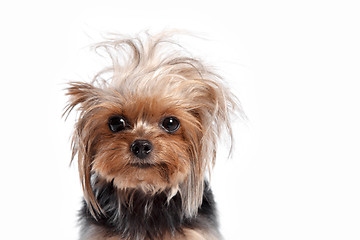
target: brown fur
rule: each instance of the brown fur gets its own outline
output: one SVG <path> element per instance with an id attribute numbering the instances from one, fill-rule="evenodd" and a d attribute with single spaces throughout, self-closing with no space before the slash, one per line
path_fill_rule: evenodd
<path id="1" fill-rule="evenodd" d="M 182 233 L 177 233 L 174 235 L 169 234 L 165 236 L 164 236 L 163 240 L 218 240 L 219 236 L 215 233 L 210 232 L 212 231 L 204 232 L 204 231 L 185 228 Z M 110 235 L 103 229 L 101 227 L 93 226 L 86 232 L 80 240 L 127 240 L 118 236 L 114 236 Z"/>

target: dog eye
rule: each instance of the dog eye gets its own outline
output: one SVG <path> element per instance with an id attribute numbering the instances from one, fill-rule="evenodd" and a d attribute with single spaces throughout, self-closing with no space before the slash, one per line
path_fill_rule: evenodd
<path id="1" fill-rule="evenodd" d="M 173 133 L 178 130 L 180 126 L 180 122 L 179 121 L 176 117 L 167 117 L 162 121 L 161 125 L 162 127 L 166 132 Z"/>
<path id="2" fill-rule="evenodd" d="M 126 123 L 126 119 L 122 116 L 113 116 L 109 118 L 108 123 L 109 129 L 113 132 L 117 132 L 121 131 L 125 129 L 127 125 Z"/>

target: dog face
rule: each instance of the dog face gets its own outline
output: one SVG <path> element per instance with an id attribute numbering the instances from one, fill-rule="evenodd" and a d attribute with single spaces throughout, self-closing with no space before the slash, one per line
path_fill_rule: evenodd
<path id="1" fill-rule="evenodd" d="M 229 114 L 236 106 L 233 96 L 223 85 L 220 78 L 202 65 L 200 61 L 187 57 L 183 57 L 179 51 L 172 51 L 171 54 L 162 51 L 162 44 L 171 44 L 164 34 L 143 39 L 112 40 L 98 45 L 97 49 L 104 48 L 111 58 L 113 65 L 97 75 L 92 83 L 71 82 L 68 91 L 70 100 L 65 112 L 69 112 L 79 104 L 79 114 L 73 138 L 73 156 L 78 155 L 80 177 L 82 182 L 86 200 L 97 213 L 101 211 L 94 196 L 91 184 L 91 176 L 95 174 L 104 181 L 111 182 L 120 190 L 138 189 L 150 195 L 166 191 L 170 197 L 180 191 L 187 215 L 194 214 L 202 199 L 203 186 L 205 172 L 211 168 L 215 161 L 217 139 L 224 128 L 231 135 L 231 129 L 229 121 Z M 119 60 L 125 53 L 126 57 Z M 110 74 L 110 79 L 104 78 Z"/>

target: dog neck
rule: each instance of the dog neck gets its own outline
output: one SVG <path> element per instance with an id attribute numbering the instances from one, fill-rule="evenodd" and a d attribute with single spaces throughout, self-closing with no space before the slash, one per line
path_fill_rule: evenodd
<path id="1" fill-rule="evenodd" d="M 104 214 L 99 214 L 96 218 L 92 215 L 88 205 L 84 202 L 80 214 L 81 221 L 84 229 L 90 225 L 95 225 L 103 228 L 109 236 L 118 235 L 125 239 L 161 239 L 166 235 L 174 235 L 177 233 L 182 233 L 183 228 L 202 229 L 217 229 L 216 212 L 214 199 L 211 191 L 206 182 L 203 194 L 203 200 L 198 212 L 195 216 L 190 218 L 185 216 L 182 205 L 181 197 L 179 192 L 169 199 L 166 192 L 161 192 L 156 194 L 150 195 L 138 190 L 126 191 L 117 190 L 112 183 L 108 183 L 95 181 L 93 188 L 96 198 Z"/>

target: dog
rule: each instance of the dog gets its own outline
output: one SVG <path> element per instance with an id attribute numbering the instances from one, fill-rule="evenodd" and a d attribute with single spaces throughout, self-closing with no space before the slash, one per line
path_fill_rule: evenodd
<path id="1" fill-rule="evenodd" d="M 201 61 L 191 56 L 173 38 L 174 33 L 164 32 L 156 35 L 146 34 L 131 37 L 115 36 L 95 45 L 96 52 L 104 51 L 111 61 L 111 66 L 102 70 L 89 82 L 70 82 L 66 91 L 69 101 L 64 111 L 67 115 L 75 109 L 78 113 L 72 140 L 72 162 L 77 154 L 79 173 L 84 195 L 83 205 L 80 212 L 81 240 L 94 240 L 215 240 L 222 239 L 218 226 L 215 201 L 208 181 L 208 177 L 215 163 L 218 139 L 224 132 L 232 139 L 232 130 L 230 120 L 233 113 L 239 110 L 238 100 L 225 84 L 221 77 L 215 73 Z"/>

